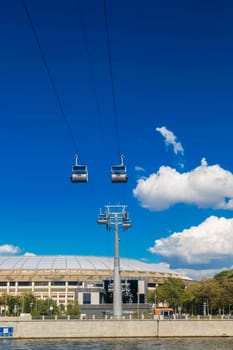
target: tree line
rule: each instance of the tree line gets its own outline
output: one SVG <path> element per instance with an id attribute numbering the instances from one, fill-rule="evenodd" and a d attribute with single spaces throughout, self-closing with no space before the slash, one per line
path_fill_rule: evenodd
<path id="1" fill-rule="evenodd" d="M 51 316 L 55 315 L 59 316 L 68 315 L 76 316 L 80 315 L 80 307 L 77 301 L 72 302 L 67 305 L 66 310 L 64 304 L 57 305 L 55 301 L 49 298 L 45 299 L 37 299 L 33 293 L 25 293 L 18 296 L 13 296 L 6 294 L 0 296 L 0 300 L 1 314 L 9 316 L 18 316 L 23 313 L 29 313 L 33 316 Z"/>
<path id="2" fill-rule="evenodd" d="M 229 315 L 233 314 L 233 270 L 226 270 L 217 274 L 212 278 L 200 281 L 185 282 L 185 281 L 178 278 L 168 278 L 163 285 L 160 285 L 154 290 L 149 291 L 148 296 L 148 301 L 158 306 L 161 303 L 166 303 L 173 308 L 175 312 L 180 312 L 192 315 Z"/>

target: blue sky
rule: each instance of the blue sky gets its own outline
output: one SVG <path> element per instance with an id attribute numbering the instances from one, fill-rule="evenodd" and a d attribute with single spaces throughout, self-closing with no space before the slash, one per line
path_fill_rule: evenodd
<path id="1" fill-rule="evenodd" d="M 116 111 L 114 115 L 104 13 L 104 2 L 100 0 L 80 0 L 87 38 L 85 42 L 81 23 L 78 1 L 26 1 L 27 5 L 75 142 L 75 148 L 53 90 L 21 1 L 11 0 L 0 3 L 1 48 L 0 63 L 1 125 L 0 132 L 1 174 L 0 191 L 1 195 L 0 254 L 73 255 L 113 255 L 113 231 L 108 232 L 96 223 L 99 210 L 107 204 L 127 204 L 133 227 L 126 232 L 121 232 L 120 250 L 123 257 L 133 258 L 157 264 L 160 269 L 177 271 L 195 278 L 212 275 L 219 270 L 232 267 L 233 221 L 232 217 L 233 203 L 232 130 L 233 126 L 233 28 L 232 24 L 233 6 L 232 1 L 198 1 L 106 0 L 107 7 Z M 80 157 L 80 163 L 87 164 L 89 172 L 89 182 L 85 184 L 71 184 L 70 177 L 76 151 Z M 111 165 L 120 163 L 120 153 L 125 154 L 129 180 L 127 184 L 112 184 L 110 180 Z M 96 92 L 96 99 L 85 43 L 88 44 Z"/>

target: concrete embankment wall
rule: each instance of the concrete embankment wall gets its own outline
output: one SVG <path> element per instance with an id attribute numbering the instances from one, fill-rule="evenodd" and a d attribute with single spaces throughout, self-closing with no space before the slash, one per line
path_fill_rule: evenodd
<path id="1" fill-rule="evenodd" d="M 22 320 L 15 321 L 11 320 L 5 321 L 0 321 L 0 327 L 13 327 L 13 336 L 8 337 L 11 338 L 61 338 L 91 338 L 124 337 L 217 337 L 228 336 L 233 337 L 233 320 L 64 320 L 52 320 L 20 321 Z"/>

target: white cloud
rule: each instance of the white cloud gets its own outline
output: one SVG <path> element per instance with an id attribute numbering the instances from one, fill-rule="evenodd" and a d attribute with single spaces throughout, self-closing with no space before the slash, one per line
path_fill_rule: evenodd
<path id="1" fill-rule="evenodd" d="M 8 244 L 4 244 L 6 245 L 1 245 L 0 248 L 0 255 L 12 255 L 16 254 L 20 252 L 20 248 L 19 247 Z"/>
<path id="2" fill-rule="evenodd" d="M 174 271 L 180 275 L 187 276 L 192 279 L 198 281 L 212 277 L 223 270 L 226 270 L 232 267 L 227 267 L 229 268 L 213 269 L 191 269 L 183 268 L 175 269 Z"/>
<path id="3" fill-rule="evenodd" d="M 150 263 L 145 259 L 141 259 L 142 262 L 146 262 L 145 269 L 147 269 L 149 271 L 156 271 L 161 273 L 168 274 L 168 276 L 172 275 L 172 277 L 182 276 L 186 278 L 186 279 L 190 279 L 191 278 L 186 276 L 181 269 L 180 272 L 170 268 L 170 264 L 166 263 L 167 262 L 154 263 Z"/>
<path id="4" fill-rule="evenodd" d="M 221 217 L 212 216 L 208 218 L 198 226 L 191 227 L 182 231 L 183 232 L 174 233 L 168 237 L 155 240 L 154 247 L 149 248 L 149 252 L 158 254 L 164 257 L 169 261 L 175 261 L 177 265 L 183 266 L 184 263 L 190 266 L 201 265 L 206 267 L 209 265 L 213 269 L 219 269 L 233 264 L 233 253 L 232 249 L 233 245 L 233 219 L 228 219 Z"/>
<path id="5" fill-rule="evenodd" d="M 27 252 L 23 255 L 26 256 L 36 256 L 36 254 L 29 252 Z"/>
<path id="6" fill-rule="evenodd" d="M 134 170 L 135 168 L 135 171 L 141 172 L 145 172 L 146 171 L 143 167 L 139 166 L 135 166 Z"/>
<path id="7" fill-rule="evenodd" d="M 182 203 L 195 205 L 201 208 L 226 209 L 233 210 L 233 174 L 229 171 L 223 169 L 218 165 L 209 166 L 204 158 L 203 158 L 200 166 L 189 172 L 181 173 L 170 167 L 166 166 L 161 166 L 157 173 L 152 174 L 148 177 L 139 179 L 136 187 L 133 191 L 134 196 L 141 202 L 142 207 L 152 210 L 164 210 L 177 203 Z"/>
<path id="8" fill-rule="evenodd" d="M 184 150 L 181 143 L 176 141 L 177 139 L 177 138 L 172 131 L 170 131 L 164 126 L 162 127 L 157 127 L 156 130 L 157 131 L 165 138 L 165 143 L 167 146 L 171 145 L 173 146 L 173 150 L 176 155 L 179 154 L 183 155 L 184 154 Z"/>
<path id="9" fill-rule="evenodd" d="M 10 244 L 3 244 L 5 245 L 0 245 L 0 256 L 3 256 L 16 255 L 20 253 L 22 253 L 22 249 L 20 247 L 14 246 Z M 31 252 L 26 252 L 25 251 L 24 256 L 32 256 L 37 255 Z"/>

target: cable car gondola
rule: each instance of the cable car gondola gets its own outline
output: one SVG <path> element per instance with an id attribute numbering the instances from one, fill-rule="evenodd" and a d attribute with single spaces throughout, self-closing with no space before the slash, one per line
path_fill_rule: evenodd
<path id="1" fill-rule="evenodd" d="M 78 164 L 78 155 L 75 155 L 76 162 L 74 166 L 72 168 L 72 173 L 70 179 L 72 183 L 83 183 L 88 182 L 88 174 L 87 167 L 86 165 L 82 165 Z"/>
<path id="2" fill-rule="evenodd" d="M 111 168 L 111 177 L 112 183 L 124 183 L 128 182 L 128 177 L 126 171 L 126 166 L 124 164 L 124 157 L 125 156 L 121 155 L 121 164 L 119 165 L 113 165 Z"/>

